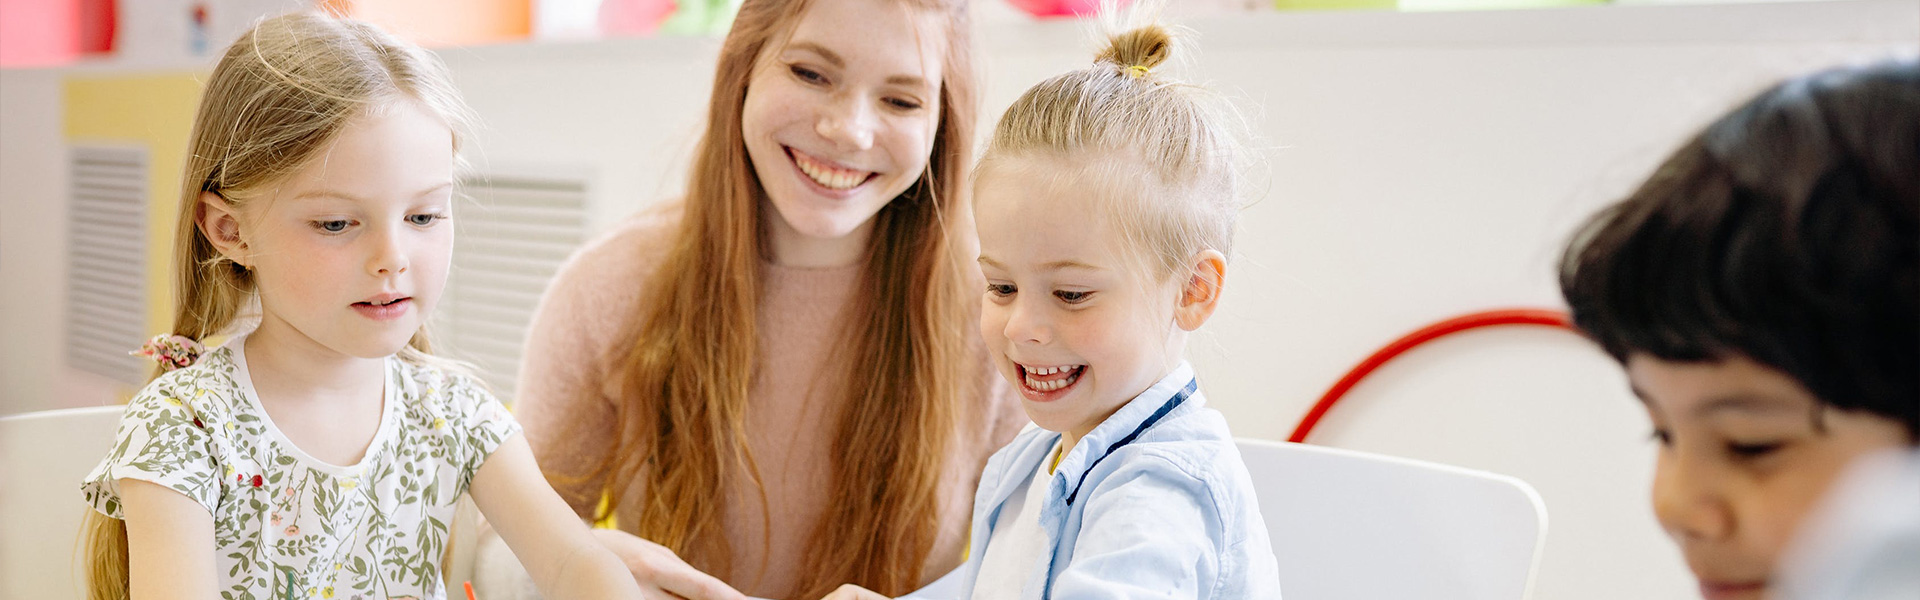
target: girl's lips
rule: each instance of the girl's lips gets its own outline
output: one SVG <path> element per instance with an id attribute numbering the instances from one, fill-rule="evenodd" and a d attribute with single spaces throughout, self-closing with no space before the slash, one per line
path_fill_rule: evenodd
<path id="1" fill-rule="evenodd" d="M 400 298 L 383 305 L 375 303 L 363 302 L 352 304 L 353 309 L 363 316 L 376 321 L 390 321 L 398 319 L 406 314 L 412 305 L 412 298 Z"/>

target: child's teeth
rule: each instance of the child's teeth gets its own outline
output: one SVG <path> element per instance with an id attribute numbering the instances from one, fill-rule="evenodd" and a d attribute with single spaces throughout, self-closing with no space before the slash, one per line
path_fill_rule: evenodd
<path id="1" fill-rule="evenodd" d="M 1025 383 L 1028 387 L 1037 391 L 1046 392 L 1061 389 L 1077 381 L 1079 374 L 1073 374 L 1061 379 L 1045 381 L 1034 378 L 1071 370 L 1073 367 L 1045 367 L 1028 369 L 1028 375 L 1025 379 Z"/>

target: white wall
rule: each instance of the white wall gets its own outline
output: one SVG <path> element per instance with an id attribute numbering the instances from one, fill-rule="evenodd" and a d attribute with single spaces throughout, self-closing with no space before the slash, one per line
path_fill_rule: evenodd
<path id="1" fill-rule="evenodd" d="M 52 315 L 64 295 L 64 265 L 50 250 L 66 246 L 63 216 L 65 178 L 52 176 L 62 168 L 60 138 L 62 112 L 59 102 L 59 72 L 49 70 L 0 70 L 0 331 L 13 332 L 8 336 L 40 343 L 0 344 L 0 414 L 54 407 L 54 378 L 43 375 L 58 364 L 59 317 Z"/>
<path id="2" fill-rule="evenodd" d="M 1873 0 L 1802 4 L 1623 7 L 1475 13 L 1314 13 L 1195 18 L 1200 54 L 1185 73 L 1241 97 L 1260 122 L 1272 178 L 1272 193 L 1244 213 L 1225 307 L 1192 346 L 1210 398 L 1243 436 L 1283 439 L 1320 393 L 1359 359 L 1394 337 L 1439 318 L 1495 306 L 1559 306 L 1552 261 L 1572 224 L 1627 190 L 1682 137 L 1771 80 L 1825 66 L 1897 53 L 1913 54 L 1920 39 L 1920 5 L 1907 0 Z M 1644 508 L 1651 457 L 1645 423 L 1613 363 L 1571 335 L 1541 328 L 1468 334 L 1408 354 L 1359 387 L 1324 421 L 1312 441 L 1520 475 L 1539 488 L 1552 515 L 1537 598 L 1557 600 L 1692 598 L 1692 582 Z M 663 39 L 469 48 L 443 51 L 461 87 L 487 122 L 475 163 L 498 168 L 582 167 L 592 172 L 592 228 L 603 230 L 638 207 L 677 194 L 704 109 L 717 40 Z M 0 344 L 0 413 L 47 406 L 97 403 L 58 365 L 57 308 L 45 302 L 63 287 L 60 261 L 32 252 L 61 235 L 59 155 L 43 156 L 58 133 L 57 100 L 46 100 L 42 74 L 3 72 L 0 113 L 0 331 L 23 342 Z M 989 119 L 1033 82 L 1088 62 L 1091 49 L 1079 25 L 992 21 L 980 31 Z"/>

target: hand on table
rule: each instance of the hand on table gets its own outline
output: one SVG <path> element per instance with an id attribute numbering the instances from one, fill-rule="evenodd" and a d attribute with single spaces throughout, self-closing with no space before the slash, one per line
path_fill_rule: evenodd
<path id="1" fill-rule="evenodd" d="M 845 584 L 821 599 L 824 600 L 891 600 L 887 596 L 874 592 L 853 584 Z"/>
<path id="2" fill-rule="evenodd" d="M 746 596 L 720 580 L 696 569 L 682 560 L 672 551 L 658 544 L 623 531 L 602 529 L 596 529 L 591 532 L 601 544 L 621 558 L 642 589 L 642 597 L 648 600 L 747 600 Z M 845 598 L 865 598 L 858 596 L 848 596 Z"/>

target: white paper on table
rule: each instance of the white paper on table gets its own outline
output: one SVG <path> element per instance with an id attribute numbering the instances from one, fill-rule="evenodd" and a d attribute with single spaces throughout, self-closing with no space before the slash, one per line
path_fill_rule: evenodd
<path id="1" fill-rule="evenodd" d="M 961 587 L 961 579 L 958 574 L 959 569 L 955 569 L 926 586 L 899 598 L 899 600 L 958 600 Z M 766 598 L 751 597 L 748 600 L 771 600 Z"/>

